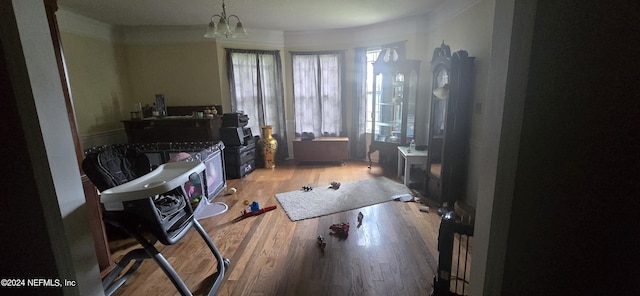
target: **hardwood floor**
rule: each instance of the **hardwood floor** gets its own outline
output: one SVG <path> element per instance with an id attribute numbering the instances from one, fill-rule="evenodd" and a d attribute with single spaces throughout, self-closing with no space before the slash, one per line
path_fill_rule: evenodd
<path id="1" fill-rule="evenodd" d="M 284 212 L 275 198 L 275 194 L 299 189 L 303 186 L 328 186 L 331 181 L 347 182 L 384 175 L 395 180 L 395 171 L 386 173 L 378 165 L 368 170 L 366 162 L 349 162 L 345 165 L 295 165 L 288 161 L 272 169 L 258 169 L 242 179 L 228 180 L 228 187 L 236 187 L 239 191 L 234 195 L 219 196 L 214 200 L 226 203 L 229 207 L 228 211 L 220 215 L 200 220 L 203 227 L 209 234 L 224 257 L 229 258 L 231 262 L 217 295 L 428 295 L 437 266 L 437 241 L 440 218 L 433 207 L 429 214 L 418 210 L 422 203 L 392 201 L 363 208 L 293 223 Z M 165 256 L 195 295 L 205 295 L 213 279 L 211 275 L 215 270 L 215 259 L 193 228 L 180 242 L 167 247 L 157 242 L 156 247 Z M 146 259 L 139 270 L 117 291 L 115 295 L 178 295 L 175 288 L 155 262 Z M 244 207 L 243 200 L 257 201 L 263 206 L 278 205 L 277 209 L 236 223 L 232 222 Z M 117 262 L 128 250 L 139 247 L 133 240 L 112 241 L 113 256 Z M 352 225 L 348 238 L 342 240 L 329 234 L 330 224 L 348 222 Z M 316 237 L 323 234 L 328 244 L 323 254 L 319 248 Z M 363 226 L 356 228 L 358 211 L 364 214 Z"/>

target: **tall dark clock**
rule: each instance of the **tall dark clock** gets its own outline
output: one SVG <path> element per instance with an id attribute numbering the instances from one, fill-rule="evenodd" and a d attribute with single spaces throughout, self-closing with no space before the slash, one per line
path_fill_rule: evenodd
<path id="1" fill-rule="evenodd" d="M 462 50 L 452 54 L 449 46 L 444 43 L 435 49 L 431 63 L 432 77 L 431 107 L 428 142 L 428 153 L 426 189 L 428 196 L 445 208 L 452 208 L 455 201 L 464 197 L 466 186 L 471 117 L 472 93 L 473 57 L 469 57 L 467 52 Z"/>
<path id="2" fill-rule="evenodd" d="M 398 146 L 408 146 L 415 136 L 416 110 L 420 60 L 406 59 L 402 48 L 389 48 L 382 51 L 378 58 L 373 64 L 373 69 L 375 78 L 373 82 L 372 119 L 372 137 L 368 155 L 371 168 L 371 153 L 379 150 L 379 163 L 388 167 L 395 168 L 397 160 Z"/>

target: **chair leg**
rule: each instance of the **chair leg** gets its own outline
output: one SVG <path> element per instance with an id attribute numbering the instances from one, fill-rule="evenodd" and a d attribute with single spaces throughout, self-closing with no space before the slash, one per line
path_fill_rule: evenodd
<path id="1" fill-rule="evenodd" d="M 182 296 L 192 296 L 191 292 L 184 282 L 162 254 L 154 247 L 155 240 L 151 242 L 134 229 L 123 228 L 131 235 L 132 235 L 143 248 L 134 250 L 126 254 L 124 258 L 118 262 L 116 267 L 103 282 L 103 286 L 105 289 L 105 294 L 110 295 L 117 290 L 140 265 L 144 259 L 152 258 L 160 267 L 177 289 Z M 211 251 L 217 262 L 217 275 L 208 295 L 215 295 L 224 277 L 225 270 L 229 267 L 230 262 L 227 258 L 223 258 L 221 254 L 209 236 L 196 219 L 194 219 L 193 224 L 200 235 Z M 131 260 L 137 260 L 132 266 L 124 275 L 114 282 L 118 275 Z"/>
<path id="2" fill-rule="evenodd" d="M 136 249 L 127 253 L 120 261 L 116 263 L 116 266 L 103 281 L 103 287 L 106 295 L 108 296 L 113 294 L 139 267 L 144 260 L 150 258 L 144 249 Z M 131 266 L 125 273 L 125 274 L 118 278 L 119 275 L 124 268 L 133 260 L 136 260 Z"/>
<path id="3" fill-rule="evenodd" d="M 216 259 L 217 263 L 217 267 L 218 273 L 216 278 L 212 286 L 208 295 L 214 295 L 219 287 L 224 277 L 225 270 L 229 267 L 230 263 L 229 259 L 223 258 L 221 254 L 209 236 L 196 219 L 194 219 L 194 226 L 202 238 L 206 243 Z"/>
<path id="4" fill-rule="evenodd" d="M 142 245 L 144 249 L 151 258 L 156 262 L 169 278 L 174 285 L 182 296 L 192 296 L 192 294 L 184 282 L 173 268 L 162 254 L 148 241 L 144 237 L 135 231 L 133 234 L 137 241 Z"/>

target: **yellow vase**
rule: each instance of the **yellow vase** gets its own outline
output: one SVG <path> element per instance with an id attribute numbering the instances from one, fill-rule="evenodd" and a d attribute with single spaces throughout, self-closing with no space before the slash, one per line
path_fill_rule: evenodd
<path id="1" fill-rule="evenodd" d="M 272 126 L 261 126 L 263 136 L 258 142 L 258 143 L 262 150 L 262 154 L 265 166 L 265 168 L 275 168 L 275 157 L 278 145 L 278 143 L 274 137 L 273 139 L 272 132 Z"/>

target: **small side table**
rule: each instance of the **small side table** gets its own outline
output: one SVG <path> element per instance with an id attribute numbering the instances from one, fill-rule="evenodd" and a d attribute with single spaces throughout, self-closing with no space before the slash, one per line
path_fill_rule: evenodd
<path id="1" fill-rule="evenodd" d="M 403 171 L 402 167 L 404 163 L 404 185 L 407 186 L 409 185 L 410 177 L 411 165 L 416 164 L 422 164 L 427 165 L 427 151 L 425 150 L 420 151 L 415 149 L 408 153 L 409 147 L 407 146 L 398 146 L 398 163 L 397 176 L 401 178 L 401 174 Z"/>

